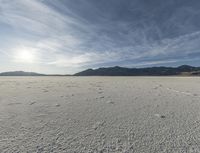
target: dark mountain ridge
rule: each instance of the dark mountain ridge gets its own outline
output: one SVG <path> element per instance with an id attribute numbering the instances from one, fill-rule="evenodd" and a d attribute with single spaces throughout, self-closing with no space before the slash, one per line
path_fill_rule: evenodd
<path id="1" fill-rule="evenodd" d="M 165 66 L 158 67 L 140 68 L 131 68 L 119 67 L 119 66 L 104 68 L 92 69 L 88 69 L 84 71 L 74 74 L 76 76 L 161 76 L 180 75 L 200 75 L 200 67 L 195 67 L 187 65 L 181 65 L 183 66 L 175 67 L 163 67 Z"/>

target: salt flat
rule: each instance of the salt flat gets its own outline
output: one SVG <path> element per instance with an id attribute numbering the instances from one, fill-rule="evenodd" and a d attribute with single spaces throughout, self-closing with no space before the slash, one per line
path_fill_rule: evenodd
<path id="1" fill-rule="evenodd" d="M 0 153 L 44 152 L 73 153 L 113 152 L 118 153 L 162 153 L 169 153 L 200 152 L 200 78 L 196 77 L 0 77 Z"/>

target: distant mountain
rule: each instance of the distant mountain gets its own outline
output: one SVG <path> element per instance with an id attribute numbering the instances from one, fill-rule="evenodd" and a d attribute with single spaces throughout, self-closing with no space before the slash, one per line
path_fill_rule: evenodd
<path id="1" fill-rule="evenodd" d="M 47 76 L 45 74 L 41 74 L 33 72 L 29 72 L 19 71 L 13 71 L 9 72 L 6 72 L 0 73 L 0 76 Z"/>
<path id="2" fill-rule="evenodd" d="M 17 71 L 9 71 L 11 72 L 6 72 L 0 73 L 0 76 L 72 76 L 68 74 L 65 75 L 59 74 L 43 74 L 32 72 Z"/>
<path id="3" fill-rule="evenodd" d="M 199 75 L 200 77 L 200 67 L 195 67 L 187 65 L 181 65 L 183 66 L 175 67 L 158 67 L 140 68 L 126 68 L 117 66 L 113 67 L 104 68 L 92 69 L 88 69 L 84 71 L 74 74 L 76 76 L 162 76 L 181 75 Z"/>
<path id="4" fill-rule="evenodd" d="M 170 76 L 174 75 L 193 76 L 200 76 L 200 67 L 195 67 L 187 65 L 181 65 L 183 66 L 175 67 L 159 67 L 139 68 L 131 68 L 119 67 L 119 66 L 103 68 L 93 69 L 88 69 L 84 71 L 77 73 L 73 75 L 68 75 L 50 74 L 51 75 L 37 73 L 33 72 L 15 71 L 6 72 L 0 73 L 0 76 Z"/>

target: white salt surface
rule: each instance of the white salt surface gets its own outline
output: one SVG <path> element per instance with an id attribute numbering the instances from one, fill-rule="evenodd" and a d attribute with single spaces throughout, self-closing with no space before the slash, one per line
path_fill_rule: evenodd
<path id="1" fill-rule="evenodd" d="M 133 153 L 185 153 L 195 153 L 200 152 L 200 78 L 194 77 L 0 77 L 0 153 L 31 153 L 35 152 L 40 153 L 44 152 L 65 153 Z"/>

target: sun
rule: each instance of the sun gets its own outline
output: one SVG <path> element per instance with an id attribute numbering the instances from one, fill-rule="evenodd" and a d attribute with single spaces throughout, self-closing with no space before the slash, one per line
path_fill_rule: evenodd
<path id="1" fill-rule="evenodd" d="M 36 57 L 35 56 L 33 51 L 28 49 L 21 49 L 17 50 L 14 56 L 16 57 L 14 57 L 17 62 L 28 63 L 33 63 L 34 62 Z"/>
<path id="2" fill-rule="evenodd" d="M 18 54 L 18 58 L 22 60 L 23 61 L 32 61 L 34 58 L 33 54 L 27 51 L 22 51 Z"/>

